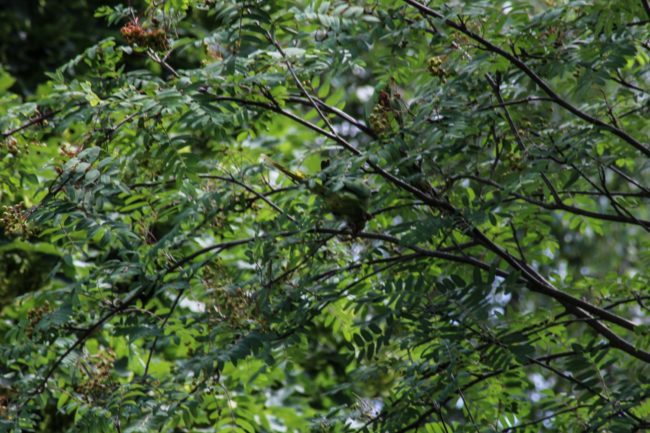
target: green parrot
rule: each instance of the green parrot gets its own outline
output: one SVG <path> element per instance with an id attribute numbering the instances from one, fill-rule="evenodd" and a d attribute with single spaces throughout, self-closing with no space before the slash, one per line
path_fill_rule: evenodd
<path id="1" fill-rule="evenodd" d="M 296 183 L 301 184 L 305 184 L 310 190 L 321 198 L 330 212 L 336 216 L 344 219 L 349 228 L 355 233 L 361 231 L 370 217 L 367 211 L 371 194 L 371 190 L 366 185 L 361 182 L 347 179 L 342 180 L 328 179 L 326 178 L 323 183 L 319 183 L 316 179 L 310 178 L 306 175 L 298 170 L 291 170 L 283 166 L 265 155 L 262 158 L 264 162 L 288 176 Z M 321 169 L 326 169 L 329 165 L 329 161 L 323 161 L 321 164 Z"/>

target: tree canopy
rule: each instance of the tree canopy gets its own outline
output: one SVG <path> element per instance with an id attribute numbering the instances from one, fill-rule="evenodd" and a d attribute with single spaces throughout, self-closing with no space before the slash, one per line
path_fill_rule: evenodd
<path id="1" fill-rule="evenodd" d="M 649 203 L 650 5 L 647 0 L 508 0 L 472 1 L 410 0 L 154 0 L 126 2 L 40 0 L 32 9 L 18 2 L 0 12 L 0 199 L 0 431 L 17 432 L 552 432 L 630 432 L 650 430 L 650 211 Z"/>

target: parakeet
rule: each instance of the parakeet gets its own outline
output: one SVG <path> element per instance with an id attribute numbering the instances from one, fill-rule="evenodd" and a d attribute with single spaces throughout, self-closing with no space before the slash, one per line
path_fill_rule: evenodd
<path id="1" fill-rule="evenodd" d="M 330 212 L 336 216 L 344 219 L 349 228 L 355 233 L 361 231 L 370 217 L 367 211 L 371 194 L 370 190 L 363 182 L 347 179 L 330 179 L 326 177 L 322 183 L 317 178 L 311 178 L 297 170 L 290 170 L 263 154 L 262 158 L 264 162 L 288 176 L 296 183 L 305 184 L 310 190 L 321 198 Z M 323 170 L 330 164 L 326 160 L 320 165 Z"/>

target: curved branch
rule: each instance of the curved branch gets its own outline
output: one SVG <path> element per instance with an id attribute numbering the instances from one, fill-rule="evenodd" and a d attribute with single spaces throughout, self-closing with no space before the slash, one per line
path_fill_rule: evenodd
<path id="1" fill-rule="evenodd" d="M 372 138 L 377 138 L 377 134 L 368 126 L 364 123 L 348 114 L 344 111 L 329 105 L 312 95 L 312 99 L 324 110 L 331 113 L 348 122 Z M 286 100 L 289 102 L 294 102 L 303 105 L 311 106 L 310 101 L 305 98 L 295 96 L 291 96 Z"/>
<path id="2" fill-rule="evenodd" d="M 241 187 L 250 192 L 258 198 L 262 200 L 270 206 L 279 213 L 283 215 L 287 218 L 294 223 L 296 223 L 296 221 L 292 216 L 288 214 L 281 208 L 263 194 L 258 192 L 253 188 L 245 183 L 241 182 L 236 179 L 231 175 L 228 177 L 217 175 L 203 175 L 202 178 L 211 179 L 217 179 L 226 182 L 232 183 Z"/>
<path id="3" fill-rule="evenodd" d="M 515 192 L 508 194 L 515 199 L 521 200 L 547 210 L 559 210 L 593 219 L 622 223 L 641 226 L 646 230 L 650 228 L 650 221 L 622 215 L 605 214 L 588 210 L 565 204 L 562 200 L 557 200 L 553 203 L 549 203 Z M 501 191 L 506 191 L 504 187 L 496 182 L 489 179 L 485 179 L 474 175 L 461 175 L 453 177 L 453 180 L 464 179 L 468 179 L 494 187 Z M 607 194 L 592 193 L 589 195 L 605 195 Z"/>
<path id="4" fill-rule="evenodd" d="M 66 107 L 60 109 L 49 111 L 29 120 L 29 121 L 13 129 L 7 131 L 1 134 L 0 137 L 4 139 L 10 136 L 30 127 L 41 123 L 51 118 L 60 113 L 66 109 Z M 86 101 L 73 104 L 71 108 L 75 108 L 86 104 Z"/>
<path id="5" fill-rule="evenodd" d="M 531 421 L 518 424 L 514 426 L 505 428 L 501 430 L 501 433 L 505 433 L 519 429 L 524 428 L 535 425 L 554 418 L 560 415 L 565 413 L 574 412 L 580 409 L 592 406 L 588 404 L 579 404 L 574 406 L 559 410 L 551 414 Z"/>
<path id="6" fill-rule="evenodd" d="M 485 49 L 498 55 L 506 59 L 524 73 L 548 95 L 557 104 L 588 123 L 603 129 L 617 136 L 627 142 L 646 156 L 650 156 L 650 149 L 644 144 L 637 140 L 626 132 L 615 126 L 605 122 L 586 113 L 558 95 L 546 82 L 521 60 L 514 55 L 497 46 L 470 30 L 462 23 L 458 23 L 445 17 L 440 13 L 415 0 L 402 0 L 417 9 L 422 13 L 440 20 L 446 25 L 462 33 L 482 45 Z"/>

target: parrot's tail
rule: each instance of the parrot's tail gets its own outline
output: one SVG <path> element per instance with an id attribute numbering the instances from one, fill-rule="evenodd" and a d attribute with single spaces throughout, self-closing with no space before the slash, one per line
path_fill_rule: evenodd
<path id="1" fill-rule="evenodd" d="M 307 179 L 306 175 L 299 171 L 293 171 L 283 166 L 277 162 L 265 155 L 262 155 L 261 159 L 268 165 L 280 171 L 289 177 L 294 181 L 298 183 L 304 183 Z"/>

